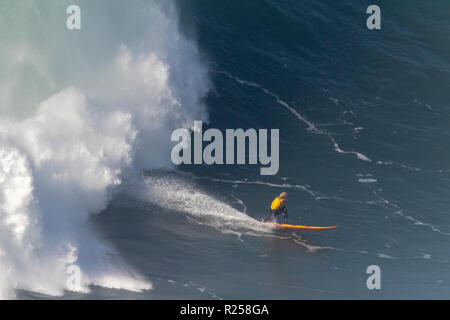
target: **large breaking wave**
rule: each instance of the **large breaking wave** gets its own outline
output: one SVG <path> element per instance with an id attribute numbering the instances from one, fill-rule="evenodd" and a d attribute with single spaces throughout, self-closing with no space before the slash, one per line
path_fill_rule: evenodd
<path id="1" fill-rule="evenodd" d="M 170 165 L 170 134 L 175 128 L 188 126 L 194 120 L 207 120 L 206 110 L 201 100 L 208 90 L 207 74 L 195 44 L 180 33 L 174 7 L 152 1 L 78 1 L 82 11 L 82 30 L 69 32 L 65 27 L 67 1 L 44 1 L 1 1 L 0 9 L 0 177 L 0 298 L 13 298 L 17 288 L 53 295 L 62 295 L 66 289 L 66 266 L 77 263 L 83 272 L 83 291 L 88 291 L 91 284 L 137 291 L 151 289 L 152 284 L 114 257 L 114 250 L 105 245 L 86 226 L 88 215 L 105 209 L 111 191 L 129 171 L 143 169 L 152 169 Z"/>

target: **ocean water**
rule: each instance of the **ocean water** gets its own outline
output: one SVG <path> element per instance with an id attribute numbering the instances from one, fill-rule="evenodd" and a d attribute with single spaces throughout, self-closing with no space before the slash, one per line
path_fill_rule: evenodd
<path id="1" fill-rule="evenodd" d="M 162 1 L 130 0 L 64 1 L 0 0 L 0 298 L 48 299 L 450 299 L 450 148 L 450 93 L 448 81 L 450 77 L 450 2 L 443 0 L 377 1 L 381 11 L 381 30 L 366 29 L 368 1 L 259 0 L 225 1 L 196 0 Z M 172 130 L 192 127 L 194 119 L 204 121 L 209 128 L 280 129 L 280 170 L 276 176 L 261 176 L 258 165 L 183 165 L 175 168 L 170 160 Z M 339 225 L 338 229 L 319 232 L 278 233 L 259 222 L 274 197 L 283 191 L 289 192 L 289 223 L 318 226 Z M 82 28 L 78 32 L 65 29 L 66 7 L 75 2 L 82 10 Z M 367 289 L 368 266 L 380 266 L 382 289 Z M 68 288 L 68 266 L 79 266 L 82 286 L 75 290 Z"/>

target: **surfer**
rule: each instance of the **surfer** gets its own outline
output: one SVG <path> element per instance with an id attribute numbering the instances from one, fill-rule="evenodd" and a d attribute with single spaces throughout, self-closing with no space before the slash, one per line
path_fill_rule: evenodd
<path id="1" fill-rule="evenodd" d="M 270 208 L 270 216 L 273 221 L 275 221 L 277 215 L 283 215 L 284 217 L 284 223 L 287 223 L 288 214 L 286 205 L 287 203 L 288 197 L 286 192 L 282 192 L 281 194 L 272 201 Z M 263 219 L 264 222 L 267 219 Z"/>

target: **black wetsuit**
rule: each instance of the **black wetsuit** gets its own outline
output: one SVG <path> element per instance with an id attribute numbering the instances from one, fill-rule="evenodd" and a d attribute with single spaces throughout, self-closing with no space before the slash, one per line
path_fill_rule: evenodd
<path id="1" fill-rule="evenodd" d="M 269 209 L 270 211 L 271 217 L 272 215 L 273 220 L 275 220 L 275 216 L 279 215 L 283 215 L 284 217 L 284 222 L 287 223 L 288 214 L 286 206 L 283 206 L 283 208 L 277 210 L 273 210 Z"/>

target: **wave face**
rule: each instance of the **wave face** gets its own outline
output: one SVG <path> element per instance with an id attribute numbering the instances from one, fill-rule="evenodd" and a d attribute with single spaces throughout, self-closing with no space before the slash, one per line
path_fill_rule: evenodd
<path id="1" fill-rule="evenodd" d="M 0 2 L 0 39 L 0 152 L 0 277 L 0 298 L 13 298 L 17 288 L 52 295 L 62 295 L 66 289 L 66 267 L 77 264 L 83 272 L 81 291 L 88 291 L 91 284 L 137 291 L 151 289 L 151 283 L 114 257 L 114 251 L 97 238 L 85 224 L 89 214 L 100 212 L 106 207 L 111 190 L 120 185 L 123 177 L 137 169 L 151 169 L 170 166 L 170 134 L 174 128 L 187 127 L 194 120 L 207 120 L 207 112 L 201 100 L 208 90 L 207 73 L 195 44 L 179 32 L 177 16 L 173 6 L 152 1 L 78 1 L 82 11 L 82 30 L 70 31 L 65 28 L 67 1 L 50 0 L 40 3 L 30 0 Z"/>

